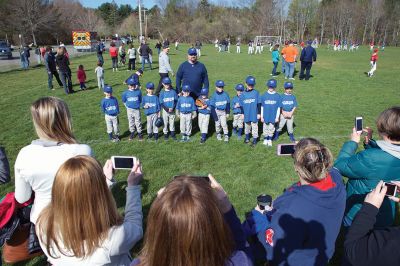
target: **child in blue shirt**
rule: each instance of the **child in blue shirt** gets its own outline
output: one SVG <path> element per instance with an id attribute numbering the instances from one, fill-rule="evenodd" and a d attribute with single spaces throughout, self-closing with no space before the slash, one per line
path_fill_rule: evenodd
<path id="1" fill-rule="evenodd" d="M 273 146 L 272 145 L 272 138 L 274 134 L 275 130 L 275 125 L 279 120 L 280 111 L 281 105 L 281 99 L 279 94 L 275 90 L 278 82 L 274 79 L 269 79 L 266 84 L 268 88 L 267 92 L 264 93 L 261 97 L 261 121 L 263 124 L 263 130 L 264 140 L 263 144 L 269 147 Z"/>
<path id="2" fill-rule="evenodd" d="M 209 122 L 211 111 L 210 101 L 208 98 L 208 89 L 206 88 L 202 88 L 200 92 L 200 96 L 199 97 L 196 101 L 196 103 L 198 111 L 198 123 L 201 134 L 201 139 L 199 143 L 204 144 L 206 140 L 208 132 Z"/>
<path id="3" fill-rule="evenodd" d="M 142 100 L 142 94 L 140 90 L 138 85 L 138 81 L 132 79 L 128 79 L 127 82 L 128 86 L 128 90 L 124 91 L 122 95 L 122 100 L 127 110 L 127 115 L 130 134 L 129 140 L 132 140 L 135 136 L 135 128 L 137 130 L 139 141 L 143 140 L 142 133 L 140 107 Z"/>
<path id="4" fill-rule="evenodd" d="M 261 109 L 261 100 L 258 91 L 254 89 L 256 82 L 255 78 L 252 76 L 248 76 L 246 79 L 246 89 L 239 98 L 240 100 L 240 105 L 243 109 L 244 116 L 245 130 L 245 144 L 250 143 L 250 131 L 254 139 L 250 145 L 254 148 L 257 143 L 258 135 L 258 121 L 261 117 L 260 113 Z"/>
<path id="5" fill-rule="evenodd" d="M 292 94 L 293 87 L 293 83 L 291 82 L 285 82 L 284 87 L 285 92 L 281 96 L 281 104 L 282 110 L 280 116 L 280 120 L 278 129 L 275 132 L 273 140 L 278 140 L 279 136 L 279 134 L 282 130 L 285 124 L 286 124 L 287 130 L 289 137 L 292 142 L 295 142 L 294 134 L 293 133 L 294 113 L 297 107 L 298 106 L 296 97 Z"/>
<path id="6" fill-rule="evenodd" d="M 177 114 L 180 118 L 180 126 L 181 136 L 182 134 L 181 142 L 186 142 L 190 141 L 190 137 L 192 128 L 192 121 L 196 116 L 196 108 L 195 103 L 192 97 L 189 96 L 190 94 L 191 89 L 189 85 L 185 85 L 183 86 L 182 87 L 182 96 L 179 97 L 176 108 L 177 112 Z"/>
<path id="7" fill-rule="evenodd" d="M 144 96 L 142 102 L 142 106 L 147 119 L 147 129 L 148 139 L 150 139 L 154 136 L 155 141 L 159 140 L 158 139 L 158 128 L 156 125 L 156 121 L 159 116 L 160 118 L 160 105 L 159 98 L 153 94 L 154 90 L 154 83 L 150 82 L 149 81 L 146 85 L 146 87 L 147 95 Z"/>
<path id="8" fill-rule="evenodd" d="M 119 107 L 118 102 L 116 98 L 112 96 L 112 87 L 108 85 L 105 85 L 104 90 L 105 97 L 101 101 L 101 109 L 104 114 L 105 114 L 105 118 L 107 129 L 107 131 L 109 138 L 112 142 L 116 142 L 120 141 L 119 136 L 119 120 L 118 122 Z M 113 130 L 115 135 L 114 137 L 113 135 Z"/>
<path id="9" fill-rule="evenodd" d="M 233 97 L 232 101 L 233 121 L 233 134 L 237 135 L 237 136 L 240 141 L 243 130 L 243 124 L 244 120 L 243 109 L 240 105 L 240 97 L 244 90 L 244 85 L 242 84 L 237 84 L 235 88 L 237 95 Z"/>
<path id="10" fill-rule="evenodd" d="M 168 77 L 164 77 L 162 80 L 163 89 L 160 94 L 159 98 L 160 104 L 162 108 L 162 115 L 164 123 L 163 131 L 165 140 L 167 140 L 169 136 L 168 128 L 171 134 L 172 139 L 176 141 L 175 128 L 174 124 L 175 120 L 175 111 L 176 105 L 178 98 L 176 91 L 172 88 L 171 83 L 171 79 Z"/>
<path id="11" fill-rule="evenodd" d="M 229 141 L 229 133 L 228 129 L 227 120 L 229 116 L 230 108 L 230 98 L 228 94 L 224 90 L 225 83 L 221 80 L 217 80 L 215 84 L 216 90 L 211 98 L 211 104 L 215 109 L 216 115 L 215 128 L 217 135 L 217 140 L 222 140 L 221 129 L 222 128 L 224 135 L 224 141 L 227 142 Z"/>

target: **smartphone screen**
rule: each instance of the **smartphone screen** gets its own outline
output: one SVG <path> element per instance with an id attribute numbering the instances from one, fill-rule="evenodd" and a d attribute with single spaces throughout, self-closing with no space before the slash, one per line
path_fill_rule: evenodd
<path id="1" fill-rule="evenodd" d="M 115 156 L 114 159 L 114 165 L 115 169 L 129 169 L 133 168 L 134 162 L 134 157 L 119 157 Z"/>
<path id="2" fill-rule="evenodd" d="M 362 124 L 363 120 L 362 117 L 356 117 L 355 120 L 355 127 L 357 132 L 362 132 L 363 128 L 363 122 Z"/>
<path id="3" fill-rule="evenodd" d="M 397 192 L 397 186 L 393 184 L 387 183 L 385 183 L 385 185 L 387 188 L 386 195 L 389 196 L 395 196 Z"/>
<path id="4" fill-rule="evenodd" d="M 295 150 L 295 144 L 281 144 L 279 147 L 279 149 L 278 154 L 281 155 L 290 155 L 294 154 Z"/>

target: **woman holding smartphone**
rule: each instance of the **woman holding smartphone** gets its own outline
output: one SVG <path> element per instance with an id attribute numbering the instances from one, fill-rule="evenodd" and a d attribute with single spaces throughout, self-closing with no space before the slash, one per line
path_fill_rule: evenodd
<path id="1" fill-rule="evenodd" d="M 361 208 L 365 195 L 371 191 L 381 179 L 385 182 L 389 182 L 393 180 L 400 181 L 400 107 L 393 107 L 386 110 L 380 114 L 376 122 L 379 135 L 383 140 L 375 141 L 372 137 L 372 131 L 369 127 L 363 130 L 367 133 L 364 140 L 364 150 L 357 153 L 358 146 L 361 139 L 361 132 L 357 132 L 354 127 L 350 141 L 345 142 L 334 165 L 340 172 L 344 176 L 348 177 L 346 210 L 343 222 L 345 227 L 349 227 L 352 223 L 354 217 Z M 396 214 L 395 203 L 385 199 L 376 218 L 377 220 L 375 224 L 376 228 L 393 225 Z"/>

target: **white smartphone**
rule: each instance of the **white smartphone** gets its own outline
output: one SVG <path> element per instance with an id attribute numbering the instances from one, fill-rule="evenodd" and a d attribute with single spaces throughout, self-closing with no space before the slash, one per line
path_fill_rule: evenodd
<path id="1" fill-rule="evenodd" d="M 114 170 L 115 169 L 126 169 L 131 170 L 133 167 L 136 161 L 136 157 L 130 156 L 112 156 L 111 158 Z"/>
<path id="2" fill-rule="evenodd" d="M 363 118 L 361 117 L 355 117 L 355 128 L 357 132 L 358 133 L 362 133 L 363 129 Z"/>
<path id="3" fill-rule="evenodd" d="M 279 144 L 277 147 L 277 155 L 280 156 L 285 156 L 294 154 L 295 150 L 295 148 L 296 144 L 292 143 L 290 144 Z"/>

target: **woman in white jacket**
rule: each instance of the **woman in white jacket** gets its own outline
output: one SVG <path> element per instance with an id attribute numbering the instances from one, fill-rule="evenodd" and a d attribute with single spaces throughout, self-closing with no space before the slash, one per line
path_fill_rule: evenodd
<path id="1" fill-rule="evenodd" d="M 55 175 L 60 166 L 67 160 L 72 157 L 78 155 L 92 155 L 91 149 L 88 145 L 78 144 L 72 132 L 71 119 L 70 113 L 68 107 L 64 101 L 58 98 L 52 97 L 45 97 L 39 99 L 32 104 L 30 109 L 35 130 L 39 139 L 35 140 L 29 145 L 21 149 L 17 157 L 15 164 L 15 198 L 20 204 L 30 199 L 32 192 L 35 192 L 35 198 L 30 217 L 31 222 L 35 224 L 38 216 L 41 211 L 51 201 L 51 191 Z"/>

